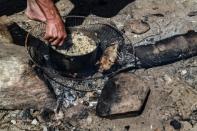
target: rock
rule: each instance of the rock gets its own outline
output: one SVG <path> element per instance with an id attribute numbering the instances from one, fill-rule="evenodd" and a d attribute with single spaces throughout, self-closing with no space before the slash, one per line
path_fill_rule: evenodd
<path id="1" fill-rule="evenodd" d="M 48 131 L 47 127 L 45 126 L 41 126 L 43 127 L 43 131 Z"/>
<path id="2" fill-rule="evenodd" d="M 38 117 L 40 113 L 38 110 L 30 109 L 30 115 L 34 118 Z"/>
<path id="3" fill-rule="evenodd" d="M 27 109 L 25 109 L 21 111 L 19 115 L 20 119 L 25 120 L 33 120 L 33 117 L 31 113 L 29 108 Z"/>
<path id="4" fill-rule="evenodd" d="M 197 15 L 197 11 L 191 11 L 193 12 L 189 12 L 188 15 L 190 17 L 196 16 Z"/>
<path id="5" fill-rule="evenodd" d="M 191 131 L 192 127 L 192 126 L 189 122 L 185 121 L 180 123 L 183 125 L 183 126 L 180 131 Z"/>
<path id="6" fill-rule="evenodd" d="M 6 111 L 0 111 L 0 120 L 4 118 L 5 115 L 6 117 L 7 113 Z"/>
<path id="7" fill-rule="evenodd" d="M 176 86 L 177 85 L 175 85 L 173 90 L 169 96 L 169 98 L 172 98 L 171 101 L 174 106 L 175 104 L 175 107 L 178 112 L 179 116 L 181 116 L 182 119 L 187 119 L 193 116 L 194 115 L 195 118 L 195 115 L 191 112 L 194 112 L 194 109 L 192 109 L 195 105 L 195 104 L 197 101 L 197 96 L 195 91 L 191 90 L 189 86 L 185 84 L 180 84 L 178 89 Z"/>
<path id="8" fill-rule="evenodd" d="M 33 125 L 38 125 L 39 124 L 37 120 L 36 119 L 32 119 L 34 120 L 30 123 Z"/>
<path id="9" fill-rule="evenodd" d="M 196 90 L 197 90 L 197 76 L 196 78 L 197 72 L 197 68 L 195 66 L 195 61 L 192 63 L 190 63 L 194 65 L 193 67 L 192 65 L 187 67 L 183 67 L 183 69 L 180 73 L 180 78 L 189 85 Z"/>
<path id="10" fill-rule="evenodd" d="M 89 126 L 92 122 L 92 118 L 93 117 L 89 116 L 88 117 L 86 120 L 86 121 Z"/>
<path id="11" fill-rule="evenodd" d="M 166 129 L 163 131 L 175 131 L 175 129 L 171 126 L 169 124 L 165 124 L 167 125 L 164 125 L 164 129 Z"/>
<path id="12" fill-rule="evenodd" d="M 149 24 L 141 20 L 131 20 L 128 24 L 127 22 L 126 28 L 127 28 L 133 33 L 137 34 L 141 34 L 145 33 L 150 30 L 150 28 Z"/>
<path id="13" fill-rule="evenodd" d="M 171 84 L 172 83 L 172 79 L 169 75 L 165 74 L 163 79 L 164 79 L 167 84 Z"/>
<path id="14" fill-rule="evenodd" d="M 62 120 L 64 118 L 64 114 L 61 110 L 57 113 L 55 113 L 55 120 Z"/>
<path id="15" fill-rule="evenodd" d="M 182 125 L 179 121 L 174 119 L 175 120 L 170 121 L 170 125 L 175 129 L 177 129 L 175 130 L 181 129 Z"/>
<path id="16" fill-rule="evenodd" d="M 32 67 L 28 65 L 29 60 L 29 56 L 28 56 L 24 47 L 22 47 L 15 45 L 10 44 L 8 45 L 4 45 L 0 43 L 0 77 L 0 109 L 22 109 L 26 108 L 31 107 L 35 109 L 40 109 L 46 107 L 52 108 L 55 106 L 56 102 L 54 95 L 52 94 L 46 85 L 34 72 Z"/>
<path id="17" fill-rule="evenodd" d="M 181 75 L 185 75 L 187 73 L 187 69 L 186 71 L 185 69 L 181 71 Z"/>
<path id="18" fill-rule="evenodd" d="M 190 131 L 197 131 L 197 125 L 196 123 Z"/>
<path id="19" fill-rule="evenodd" d="M 72 107 L 73 108 L 69 108 L 66 110 L 64 110 L 64 118 L 68 118 L 69 119 L 73 118 L 81 120 L 82 119 L 86 119 L 87 118 L 89 114 L 88 115 L 88 110 L 84 105 L 80 104 L 77 105 Z"/>
<path id="20" fill-rule="evenodd" d="M 154 129 L 154 131 L 162 131 L 162 129 L 161 128 L 158 128 Z"/>
<path id="21" fill-rule="evenodd" d="M 16 120 L 11 120 L 11 123 L 15 125 L 16 124 Z"/>
<path id="22" fill-rule="evenodd" d="M 13 41 L 12 37 L 6 26 L 7 25 L 1 24 L 0 25 L 0 41 L 4 43 L 2 44 L 6 44 L 14 42 Z"/>
<path id="23" fill-rule="evenodd" d="M 130 127 L 129 125 L 128 125 L 124 127 L 124 131 L 129 131 Z"/>
<path id="24" fill-rule="evenodd" d="M 146 100 L 150 90 L 148 85 L 137 76 L 129 73 L 124 73 L 126 74 L 120 74 L 114 77 L 107 82 L 103 89 L 96 108 L 97 115 L 102 116 L 106 116 L 118 114 L 122 114 L 131 112 L 139 113 L 141 112 L 144 104 Z"/>
<path id="25" fill-rule="evenodd" d="M 88 109 L 84 108 L 82 109 L 76 114 L 72 116 L 73 118 L 81 120 L 80 119 L 82 120 L 83 119 L 85 119 L 89 116 Z"/>
<path id="26" fill-rule="evenodd" d="M 38 117 L 39 121 L 45 122 L 49 122 L 53 119 L 56 119 L 54 118 L 55 116 L 55 112 L 53 110 L 46 108 L 47 109 L 43 109 L 40 114 L 40 117 Z"/>
<path id="27" fill-rule="evenodd" d="M 4 44 L 12 43 L 13 41 L 12 37 L 9 31 L 8 32 L 7 23 L 10 23 L 6 20 L 8 19 L 7 16 L 1 16 L 0 19 L 0 41 Z"/>
<path id="28" fill-rule="evenodd" d="M 97 105 L 97 101 L 93 101 L 89 102 L 89 107 L 95 107 Z"/>
<path id="29" fill-rule="evenodd" d="M 7 130 L 2 130 L 3 131 L 7 131 L 8 130 L 12 131 L 24 131 L 24 130 L 19 128 L 14 125 L 15 126 L 9 126 L 9 128 L 7 128 Z"/>

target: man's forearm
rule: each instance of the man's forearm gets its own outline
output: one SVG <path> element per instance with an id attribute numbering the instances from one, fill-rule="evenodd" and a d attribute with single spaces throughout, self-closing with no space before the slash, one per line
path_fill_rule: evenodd
<path id="1" fill-rule="evenodd" d="M 66 37 L 67 36 L 66 33 L 65 29 L 64 24 L 61 18 L 58 10 L 52 0 L 35 0 L 37 4 L 40 8 L 42 12 L 46 18 L 46 32 L 44 38 L 50 42 L 52 46 L 53 45 L 60 46 L 63 44 Z"/>
<path id="2" fill-rule="evenodd" d="M 40 7 L 44 14 L 47 20 L 56 20 L 60 18 L 60 15 L 54 3 L 53 4 L 53 0 L 36 0 L 37 3 L 39 7 Z"/>

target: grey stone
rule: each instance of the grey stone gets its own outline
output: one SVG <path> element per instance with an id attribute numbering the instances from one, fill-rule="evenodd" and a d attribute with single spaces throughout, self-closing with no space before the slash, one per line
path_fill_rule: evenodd
<path id="1" fill-rule="evenodd" d="M 138 34 L 142 34 L 148 31 L 149 29 L 150 31 L 150 27 L 149 24 L 141 20 L 131 20 L 131 21 L 127 23 L 126 28 L 127 28 L 133 33 Z"/>
<path id="2" fill-rule="evenodd" d="M 185 121 L 183 122 L 181 122 L 183 126 L 181 130 L 182 131 L 191 131 L 192 127 L 192 126 L 189 122 Z"/>
<path id="3" fill-rule="evenodd" d="M 34 120 L 30 123 L 33 125 L 38 125 L 39 124 L 37 120 L 36 119 L 32 119 Z"/>
<path id="4" fill-rule="evenodd" d="M 197 125 L 196 123 L 190 131 L 196 131 L 197 129 Z"/>
<path id="5" fill-rule="evenodd" d="M 25 50 L 25 48 L 15 45 L 10 44 L 8 45 L 4 45 L 0 43 L 0 77 L 0 109 L 21 109 L 31 107 L 37 109 L 43 108 L 46 107 L 52 108 L 56 103 L 56 101 L 53 95 L 42 80 L 39 79 L 33 71 L 31 66 L 28 65 L 29 58 Z"/>
<path id="6" fill-rule="evenodd" d="M 0 41 L 4 43 L 5 44 L 12 43 L 13 41 L 12 37 L 9 31 L 8 32 L 7 24 L 9 23 L 8 18 L 7 16 L 1 16 L 0 19 Z"/>
<path id="7" fill-rule="evenodd" d="M 101 95 L 98 101 L 97 107 L 96 109 L 97 115 L 102 116 L 106 116 L 118 114 L 122 114 L 132 112 L 136 112 L 140 113 L 147 97 L 150 90 L 147 84 L 143 81 L 137 76 L 129 73 L 125 73 L 127 74 L 120 74 L 109 80 L 102 91 Z"/>
<path id="8" fill-rule="evenodd" d="M 16 120 L 11 120 L 12 125 L 13 124 L 16 124 Z"/>

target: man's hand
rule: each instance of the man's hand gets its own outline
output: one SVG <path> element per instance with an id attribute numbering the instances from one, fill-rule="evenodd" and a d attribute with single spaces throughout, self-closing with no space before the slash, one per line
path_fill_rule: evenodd
<path id="1" fill-rule="evenodd" d="M 61 18 L 58 10 L 53 2 L 53 0 L 36 0 L 36 2 L 40 9 L 43 13 L 46 18 L 46 33 L 44 38 L 49 41 L 52 45 L 59 46 L 61 46 L 63 44 L 64 40 L 66 37 L 67 36 L 66 33 L 65 29 L 64 24 Z"/>
<path id="2" fill-rule="evenodd" d="M 44 38 L 52 44 L 50 45 L 61 46 L 63 44 L 66 37 L 67 36 L 64 25 L 61 19 L 56 19 L 52 20 L 48 20 L 47 22 L 46 29 L 46 33 Z"/>

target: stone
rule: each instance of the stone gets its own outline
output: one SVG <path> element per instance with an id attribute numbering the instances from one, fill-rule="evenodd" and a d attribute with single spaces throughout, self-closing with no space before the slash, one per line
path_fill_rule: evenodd
<path id="1" fill-rule="evenodd" d="M 47 127 L 45 126 L 41 126 L 43 127 L 43 131 L 48 131 Z"/>
<path id="2" fill-rule="evenodd" d="M 88 111 L 87 107 L 83 106 L 85 105 L 79 104 L 75 106 L 74 106 L 71 108 L 69 108 L 65 110 L 63 110 L 64 112 L 64 118 L 68 118 L 69 119 L 73 118 L 81 120 L 82 119 L 86 119 L 87 118 L 89 114 L 88 115 Z"/>
<path id="3" fill-rule="evenodd" d="M 4 118 L 7 114 L 7 112 L 5 111 L 0 111 L 0 120 Z"/>
<path id="4" fill-rule="evenodd" d="M 192 108 L 194 107 L 196 102 L 197 102 L 197 96 L 195 91 L 190 89 L 191 87 L 187 86 L 189 85 L 183 84 L 180 83 L 179 88 L 176 88 L 176 84 L 175 86 L 172 86 L 172 88 L 174 87 L 173 91 L 171 91 L 171 94 L 167 97 L 172 98 L 171 101 L 172 103 L 175 107 L 178 112 L 179 116 L 181 116 L 182 119 L 186 119 L 192 117 L 194 117 L 195 120 L 195 114 L 191 114 L 196 110 Z"/>
<path id="5" fill-rule="evenodd" d="M 168 124 L 164 125 L 164 127 L 165 131 L 175 131 L 175 129 L 171 126 Z"/>
<path id="6" fill-rule="evenodd" d="M 154 129 L 154 131 L 162 131 L 162 129 L 161 128 L 158 128 Z"/>
<path id="7" fill-rule="evenodd" d="M 181 129 L 182 125 L 179 121 L 174 119 L 175 120 L 170 121 L 170 125 L 175 129 L 177 129 L 175 130 Z"/>
<path id="8" fill-rule="evenodd" d="M 57 113 L 55 113 L 55 120 L 62 120 L 64 118 L 64 114 L 61 110 Z"/>
<path id="9" fill-rule="evenodd" d="M 197 125 L 196 123 L 190 131 L 197 131 Z"/>
<path id="10" fill-rule="evenodd" d="M 191 11 L 193 12 L 189 12 L 188 15 L 188 16 L 193 17 L 191 16 L 196 16 L 197 15 L 197 11 Z"/>
<path id="11" fill-rule="evenodd" d="M 180 131 L 191 131 L 192 127 L 192 126 L 189 122 L 185 121 L 181 122 L 182 126 L 183 125 Z"/>
<path id="12" fill-rule="evenodd" d="M 195 66 L 195 61 L 192 63 L 190 63 L 194 65 L 192 65 L 187 67 L 183 67 L 183 69 L 180 73 L 180 78 L 189 85 L 193 88 L 197 90 L 197 76 L 196 78 L 197 72 L 197 68 Z"/>
<path id="13" fill-rule="evenodd" d="M 7 27 L 7 24 L 11 22 L 8 22 L 8 20 L 7 16 L 1 16 L 0 19 L 0 41 L 4 43 L 5 44 L 12 43 L 13 41 L 12 37 Z"/>
<path id="14" fill-rule="evenodd" d="M 15 125 L 16 124 L 16 120 L 11 120 L 11 123 Z"/>
<path id="15" fill-rule="evenodd" d="M 53 110 L 49 109 L 46 108 L 46 109 L 41 110 L 40 115 L 40 117 L 38 117 L 39 121 L 44 122 L 50 122 L 53 118 L 54 120 L 55 114 L 55 112 Z"/>
<path id="16" fill-rule="evenodd" d="M 122 73 L 124 74 L 120 74 L 110 79 L 105 85 L 103 89 L 96 108 L 97 115 L 102 116 L 108 116 L 117 114 L 132 113 L 140 113 L 142 110 L 146 100 L 150 91 L 149 85 L 147 85 L 145 81 L 141 80 L 140 77 L 137 76 L 130 73 Z"/>
<path id="17" fill-rule="evenodd" d="M 95 107 L 97 105 L 97 101 L 93 101 L 89 102 L 89 107 Z"/>
<path id="18" fill-rule="evenodd" d="M 32 119 L 34 120 L 30 123 L 33 125 L 38 125 L 39 124 L 37 120 L 36 119 Z"/>
<path id="19" fill-rule="evenodd" d="M 33 67 L 32 67 L 28 64 L 29 60 L 29 56 L 28 56 L 24 47 L 21 47 L 13 44 L 5 45 L 0 43 L 0 77 L 0 109 L 12 109 L 10 110 L 22 109 L 26 108 L 31 107 L 35 109 L 39 109 L 47 107 L 52 108 L 55 106 L 56 102 L 54 95 L 52 94 L 46 85 L 45 82 L 40 79 L 33 70 Z"/>
<path id="20" fill-rule="evenodd" d="M 131 21 L 127 23 L 126 28 L 127 28 L 133 33 L 137 34 L 141 34 L 145 33 L 150 30 L 150 27 L 148 23 L 141 20 L 131 20 Z"/>
<path id="21" fill-rule="evenodd" d="M 27 109 L 25 109 L 20 112 L 19 117 L 20 119 L 25 120 L 33 120 L 34 117 L 32 115 L 29 108 Z"/>
<path id="22" fill-rule="evenodd" d="M 182 70 L 181 73 L 181 75 L 185 75 L 187 72 L 187 70 Z"/>
<path id="23" fill-rule="evenodd" d="M 87 120 L 86 120 L 88 125 L 90 125 L 92 122 L 92 117 L 90 116 L 88 116 Z"/>
<path id="24" fill-rule="evenodd" d="M 124 127 L 124 131 L 129 131 L 130 127 L 129 125 L 128 125 Z"/>

